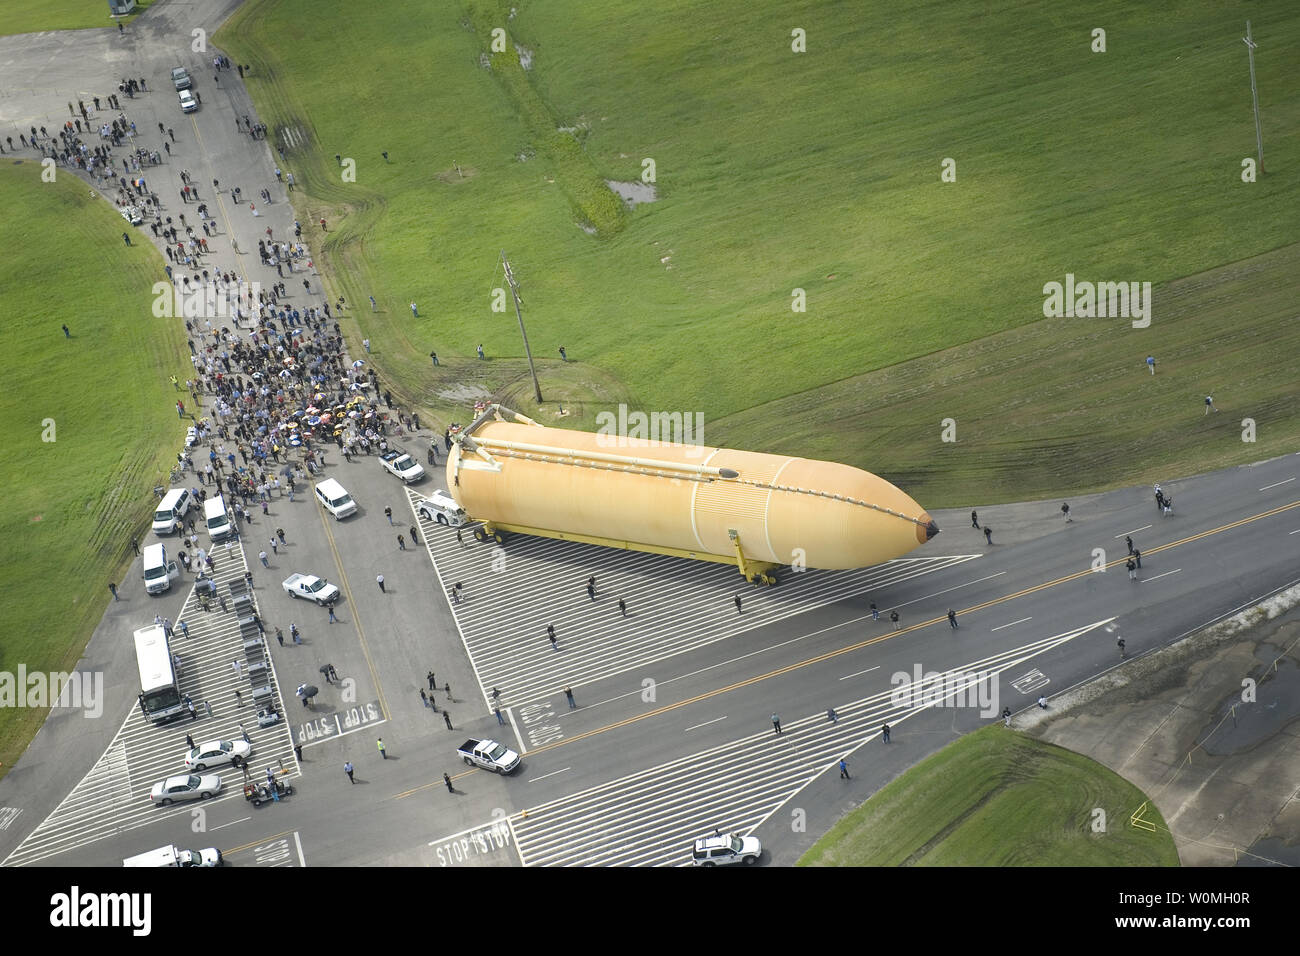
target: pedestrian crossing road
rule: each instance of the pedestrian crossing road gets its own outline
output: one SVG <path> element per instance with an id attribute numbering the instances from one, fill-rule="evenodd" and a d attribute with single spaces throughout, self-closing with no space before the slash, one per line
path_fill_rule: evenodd
<path id="1" fill-rule="evenodd" d="M 905 558 L 861 570 L 784 572 L 777 587 L 758 588 L 746 583 L 734 567 L 523 535 L 511 536 L 504 545 L 476 542 L 467 528 L 458 543 L 455 530 L 415 517 L 444 593 L 450 597 L 453 584 L 462 583 L 463 600 L 450 606 L 487 701 L 493 686 L 508 690 L 512 708 L 554 696 L 563 686 L 585 684 L 657 662 L 853 596 L 865 595 L 975 559 L 978 555 Z M 592 574 L 597 580 L 595 601 L 589 599 L 585 585 Z M 554 625 L 559 649 L 552 649 L 546 626 Z M 413 515 L 420 495 L 408 490 Z M 619 613 L 618 600 L 626 602 L 626 614 Z M 733 602 L 736 595 L 742 598 L 739 612 Z"/>
<path id="2" fill-rule="evenodd" d="M 978 684 L 998 685 L 996 677 L 1068 642 L 1104 627 L 1109 621 L 1097 621 L 939 673 L 929 674 L 906 692 L 890 689 L 837 708 L 838 722 L 831 723 L 823 712 L 783 723 L 781 735 L 765 730 L 530 808 L 508 819 L 518 851 L 525 866 L 689 866 L 692 841 L 720 829 L 747 835 L 799 793 L 802 788 L 864 744 L 878 739 L 882 723 L 895 725 L 924 710 L 975 698 Z M 987 718 L 997 717 L 999 702 L 994 695 Z"/>
<path id="3" fill-rule="evenodd" d="M 159 808 L 148 797 L 154 783 L 185 772 L 186 733 L 197 742 L 239 738 L 242 724 L 252 743 L 252 774 L 262 780 L 266 766 L 292 775 L 298 771 L 287 721 L 259 729 L 247 674 L 236 674 L 230 662 L 246 660 L 238 616 L 229 597 L 225 612 L 213 601 L 211 611 L 204 613 L 194 587 L 187 594 L 170 643 L 181 662 L 180 688 L 196 705 L 197 719 L 186 718 L 161 726 L 152 725 L 133 707 L 104 754 L 59 805 L 3 862 L 8 866 L 30 864 L 113 835 L 150 824 L 166 814 L 187 813 L 196 806 L 210 807 L 223 800 L 242 799 L 243 772 L 228 766 L 211 770 L 223 779 L 222 795 L 212 800 Z M 243 580 L 247 567 L 242 547 L 236 545 L 229 558 L 214 548 L 214 578 L 222 594 L 229 594 L 229 584 Z M 279 711 L 286 714 L 270 658 L 266 655 L 270 683 Z M 183 620 L 189 626 L 187 638 L 178 624 Z M 242 692 L 243 706 L 235 694 Z M 136 627 L 151 623 L 142 619 Z"/>

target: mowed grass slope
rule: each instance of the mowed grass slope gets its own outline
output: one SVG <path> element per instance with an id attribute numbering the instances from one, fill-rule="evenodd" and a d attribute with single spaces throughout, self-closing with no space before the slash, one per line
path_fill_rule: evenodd
<path id="1" fill-rule="evenodd" d="M 0 25 L 0 35 L 7 35 L 46 31 L 94 28 L 116 29 L 117 20 L 111 16 L 106 0 L 5 0 Z M 136 11 L 120 20 L 127 26 L 155 0 L 137 0 Z"/>
<path id="2" fill-rule="evenodd" d="M 0 593 L 0 671 L 65 671 L 74 666 L 111 598 L 106 585 L 138 571 L 138 564 L 129 564 L 131 534 L 147 530 L 155 486 L 163 482 L 185 435 L 173 406 L 177 396 L 166 376 L 186 377 L 179 358 L 187 352 L 182 322 L 151 317 L 150 285 L 163 274 L 159 255 L 132 230 L 134 246 L 126 248 L 120 236 L 127 226 L 112 206 L 62 170 L 55 183 L 42 183 L 37 162 L 0 163 L 0 250 L 0 307 L 5 315 L 0 337 L 6 368 L 6 387 L 0 397 L 0 491 Z M 0 707 L 0 762 L 10 768 L 44 718 L 44 711 Z M 137 593 L 139 626 L 149 622 L 157 610 Z M 73 336 L 66 339 L 60 327 L 66 322 Z"/>
<path id="3" fill-rule="evenodd" d="M 293 0 L 248 3 L 218 39 L 254 69 L 249 86 L 267 122 L 308 135 L 284 163 L 306 186 L 294 199 L 306 222 L 327 215 L 331 232 L 314 236 L 338 291 L 359 306 L 354 334 L 372 339 L 373 361 L 407 398 L 459 418 L 455 385 L 475 384 L 534 412 L 513 311 L 490 311 L 500 249 L 512 257 L 547 399 L 564 401 L 570 427 L 591 427 L 595 413 L 623 399 L 642 409 L 704 411 L 707 442 L 835 457 L 894 478 L 928 506 L 1054 495 L 1065 477 L 1077 491 L 1266 457 L 1295 442 L 1299 410 L 1279 404 L 1279 388 L 1294 376 L 1296 273 L 1275 269 L 1267 283 L 1239 282 L 1228 300 L 1170 296 L 1171 284 L 1296 243 L 1300 9 L 1285 3 L 1180 2 L 1154 9 L 1108 1 L 1057 8 L 1020 0 L 981 5 L 797 3 L 770 9 L 737 2 L 439 3 L 397 0 L 366 12 Z M 1150 281 L 1157 287 L 1151 329 L 1134 330 L 1124 318 L 1044 323 L 1042 286 L 1072 273 L 1085 280 Z M 635 179 L 653 158 L 660 198 L 589 236 L 582 196 L 592 176 Z M 1247 186 L 1238 174 L 1255 143 L 1241 30 L 1254 18 L 1270 174 Z M 997 342 L 996 361 L 965 363 L 958 378 L 908 364 L 979 342 Z M 539 109 L 582 141 L 587 166 L 574 162 L 540 126 Z M 1127 376 L 1153 351 L 1171 377 L 1159 396 Z M 1226 409 L 1214 432 L 1182 425 L 1208 392 Z M 912 396 L 884 405 L 874 388 L 892 370 L 919 384 Z M 1269 419 L 1254 445 L 1229 434 L 1228 417 Z M 1213 312 L 1214 361 L 1179 365 L 1177 357 L 1201 346 Z M 357 182 L 343 183 L 334 154 L 357 158 Z M 509 51 L 489 53 L 492 23 L 509 31 Z M 939 442 L 942 419 L 958 420 L 958 444 Z M 808 53 L 790 52 L 793 26 L 807 31 Z M 1093 27 L 1107 29 L 1107 53 L 1090 52 Z M 942 159 L 956 160 L 957 182 L 940 182 Z M 807 312 L 791 312 L 792 290 L 807 292 Z M 531 52 L 532 70 L 522 73 L 513 44 Z M 1234 334 L 1274 349 L 1233 348 Z M 1043 361 L 1069 339 L 1068 361 Z M 481 341 L 491 362 L 472 358 Z"/>
<path id="4" fill-rule="evenodd" d="M 1155 826 L 1155 832 L 1130 826 L 1130 817 L 1147 800 L 1141 791 L 1105 767 L 1079 754 L 1009 731 L 998 724 L 963 737 L 897 778 L 836 824 L 798 863 L 806 866 L 1178 866 L 1177 850 L 1159 812 L 1149 804 L 1141 817 Z"/>

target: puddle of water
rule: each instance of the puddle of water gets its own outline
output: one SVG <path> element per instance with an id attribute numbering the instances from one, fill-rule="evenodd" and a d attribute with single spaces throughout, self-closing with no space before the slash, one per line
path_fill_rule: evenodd
<path id="1" fill-rule="evenodd" d="M 654 186 L 638 181 L 625 182 L 606 180 L 608 186 L 633 208 L 639 204 L 657 201 L 657 194 Z"/>

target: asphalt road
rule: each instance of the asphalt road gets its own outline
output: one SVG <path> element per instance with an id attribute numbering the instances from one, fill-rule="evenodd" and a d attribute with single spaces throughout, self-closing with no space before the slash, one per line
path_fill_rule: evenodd
<path id="1" fill-rule="evenodd" d="M 1071 500 L 1073 523 L 1063 522 L 1057 501 L 980 509 L 981 522 L 995 528 L 990 546 L 965 512 L 935 515 L 945 532 L 905 561 L 852 573 L 788 573 L 775 590 L 753 589 L 724 568 L 528 539 L 462 546 L 451 531 L 417 521 L 407 491 L 371 458 L 345 463 L 329 455 L 327 468 L 360 502 L 357 515 L 335 522 L 306 495 L 276 499 L 243 535 L 260 614 L 270 627 L 298 624 L 305 643 L 269 648 L 280 688 L 310 680 L 323 690 L 310 711 L 287 698 L 286 726 L 254 734 L 255 754 L 282 758 L 299 791 L 281 803 L 253 809 L 234 788 L 201 810 L 141 808 L 141 796 L 166 769 L 187 727 L 143 728 L 133 721 L 137 680 L 129 633 L 156 615 L 185 617 L 193 579 L 154 599 L 130 578 L 97 629 L 78 668 L 104 673 L 107 697 L 102 718 L 58 709 L 0 787 L 0 860 L 12 864 L 112 866 L 131 854 L 169 842 L 220 847 L 233 865 L 444 865 L 683 864 L 692 838 L 723 828 L 757 832 L 772 864 L 790 864 L 844 811 L 959 734 L 1120 664 L 1115 640 L 1123 635 L 1130 655 L 1141 656 L 1291 581 L 1300 562 L 1300 461 L 1295 456 L 1168 483 L 1178 512 L 1160 516 L 1146 487 Z M 247 197 L 274 185 L 272 144 L 235 133 L 235 118 L 254 113 L 237 81 L 224 73 L 218 95 L 187 42 L 195 24 L 214 28 L 237 3 L 205 6 L 159 2 L 122 38 L 99 31 L 0 40 L 0 76 L 29 78 L 0 100 L 0 118 L 16 128 L 59 122 L 67 99 L 115 89 L 118 75 L 145 75 L 156 92 L 123 103 L 141 131 L 173 124 L 179 144 L 170 164 L 145 173 L 160 196 L 175 195 L 182 167 L 200 183 L 239 183 Z M 194 737 L 229 736 L 243 719 L 228 669 L 229 628 L 215 620 L 196 640 L 185 678 L 217 704 Z M 453 751 L 468 736 L 495 736 L 524 753 L 523 767 L 508 779 L 463 766 Z M 250 249 L 265 226 L 287 231 L 294 215 L 283 192 L 256 221 L 222 197 L 215 205 L 223 233 Z M 344 590 L 335 624 L 324 610 L 291 601 L 278 586 L 293 570 L 321 574 Z M 166 76 L 176 61 L 195 69 L 204 107 L 190 118 L 180 114 Z M 918 672 L 948 675 L 942 707 L 918 693 L 892 693 Z M 289 545 L 262 570 L 255 557 L 276 527 L 285 528 Z M 436 704 L 452 718 L 453 731 L 417 695 L 430 668 L 437 673 Z M 1126 532 L 1144 553 L 1136 583 L 1123 570 Z M 246 278 L 269 282 L 275 274 L 222 247 Z M 417 523 L 420 545 L 400 551 L 395 536 Z M 502 690 L 504 727 L 490 711 L 493 687 Z M 401 442 L 423 460 L 428 432 Z M 342 683 L 323 685 L 317 669 L 334 663 Z M 463 582 L 465 603 L 452 606 L 446 588 Z M 439 467 L 414 492 L 444 486 Z M 294 762 L 285 731 L 304 747 L 301 764 Z M 595 603 L 583 590 L 591 573 L 599 580 Z M 835 764 L 847 758 L 853 779 L 840 780 Z M 548 622 L 557 627 L 558 651 L 545 639 Z M 893 725 L 891 744 L 878 739 L 884 721 Z M 356 765 L 356 784 L 342 773 L 345 759 Z"/>

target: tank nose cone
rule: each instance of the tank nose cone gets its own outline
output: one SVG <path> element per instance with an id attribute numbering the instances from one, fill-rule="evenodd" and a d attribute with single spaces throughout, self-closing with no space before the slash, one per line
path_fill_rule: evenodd
<path id="1" fill-rule="evenodd" d="M 925 543 L 941 532 L 936 522 L 927 514 L 922 513 L 916 527 L 917 537 L 918 543 Z M 924 524 L 919 523 L 923 520 Z"/>

